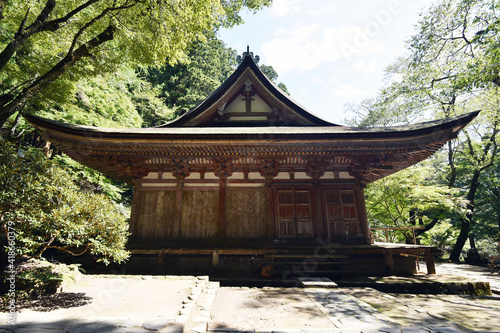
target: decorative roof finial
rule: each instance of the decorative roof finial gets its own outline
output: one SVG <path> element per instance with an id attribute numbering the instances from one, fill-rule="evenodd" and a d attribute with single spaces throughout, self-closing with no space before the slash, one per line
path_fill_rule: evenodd
<path id="1" fill-rule="evenodd" d="M 238 64 L 241 64 L 243 61 L 245 57 L 250 57 L 257 65 L 260 59 L 260 58 L 257 54 L 254 58 L 253 52 L 250 52 L 249 47 L 249 45 L 247 45 L 247 51 L 245 52 L 243 52 L 242 56 L 237 55 L 237 60 Z"/>

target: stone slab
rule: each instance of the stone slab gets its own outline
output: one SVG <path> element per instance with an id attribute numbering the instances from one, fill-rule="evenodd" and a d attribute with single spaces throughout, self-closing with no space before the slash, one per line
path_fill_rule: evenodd
<path id="1" fill-rule="evenodd" d="M 330 279 L 325 277 L 300 277 L 298 279 L 302 287 L 309 288 L 338 288 L 338 285 Z"/>

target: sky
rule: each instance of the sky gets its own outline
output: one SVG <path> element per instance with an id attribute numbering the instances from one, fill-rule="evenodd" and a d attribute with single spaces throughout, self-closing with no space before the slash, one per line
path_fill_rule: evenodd
<path id="1" fill-rule="evenodd" d="M 406 41 L 415 33 L 420 13 L 431 4 L 429 0 L 274 0 L 273 5 L 256 13 L 242 13 L 245 23 L 230 30 L 221 30 L 220 37 L 228 46 L 236 49 L 240 55 L 246 50 L 247 44 L 255 55 L 260 55 L 260 64 L 270 65 L 279 73 L 278 82 L 282 82 L 287 86 L 292 98 L 312 113 L 327 121 L 339 124 L 345 124 L 345 120 L 351 118 L 355 115 L 347 110 L 345 104 L 358 104 L 366 98 L 374 97 L 382 86 L 385 68 L 406 52 Z"/>

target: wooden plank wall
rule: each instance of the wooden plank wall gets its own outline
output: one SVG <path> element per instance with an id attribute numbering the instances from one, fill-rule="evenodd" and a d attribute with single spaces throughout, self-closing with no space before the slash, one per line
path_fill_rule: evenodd
<path id="1" fill-rule="evenodd" d="M 182 220 L 180 234 L 180 238 L 211 238 L 217 236 L 219 215 L 218 214 L 219 194 L 218 190 L 203 191 L 195 190 L 183 191 L 182 206 Z"/>
<path id="2" fill-rule="evenodd" d="M 262 189 L 228 189 L 226 201 L 226 238 L 268 238 L 273 236 L 267 234 L 268 224 L 266 201 L 266 191 L 263 187 Z"/>
<path id="3" fill-rule="evenodd" d="M 138 210 L 135 215 L 136 222 L 130 224 L 133 226 L 130 233 L 140 238 L 172 238 L 175 220 L 175 215 L 171 213 L 175 212 L 175 205 L 176 191 L 137 191 L 134 195 L 134 200 L 136 200 L 133 208 Z"/>
<path id="4" fill-rule="evenodd" d="M 221 238 L 236 239 L 240 238 L 255 239 L 271 239 L 277 236 L 274 218 L 273 190 L 267 187 L 253 188 L 226 188 L 226 196 L 225 201 L 220 199 L 220 187 L 192 189 L 179 187 L 170 189 L 148 190 L 137 189 L 134 194 L 134 199 L 131 217 L 130 229 L 132 237 L 141 238 L 172 239 L 178 238 L 191 239 Z M 335 186 L 321 189 L 311 188 L 311 201 L 313 209 L 314 233 L 313 237 L 325 238 L 329 235 L 328 228 L 324 221 L 326 218 L 324 210 L 324 190 L 329 188 L 340 189 Z M 358 215 L 358 221 L 361 232 L 369 243 L 369 228 L 366 216 L 363 189 L 354 188 Z M 221 202 L 225 202 L 221 212 Z"/>
<path id="5" fill-rule="evenodd" d="M 149 191 L 137 190 L 134 194 L 133 212 L 131 216 L 130 230 L 134 237 L 141 238 L 161 238 L 165 239 L 180 238 L 217 238 L 220 229 L 219 198 L 219 188 L 211 190 L 187 190 L 189 189 Z M 227 189 L 225 211 L 226 216 L 225 225 L 225 238 L 271 238 L 273 227 L 268 214 L 266 189 L 243 189 Z M 179 194 L 182 200 L 176 200 Z M 177 229 L 180 221 L 180 230 Z"/>

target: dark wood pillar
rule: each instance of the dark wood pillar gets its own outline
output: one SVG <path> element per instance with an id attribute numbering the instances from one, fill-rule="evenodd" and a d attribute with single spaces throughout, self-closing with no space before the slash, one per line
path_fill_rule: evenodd
<path id="1" fill-rule="evenodd" d="M 277 238 L 278 236 L 277 223 L 275 219 L 275 207 L 274 192 L 271 186 L 266 186 L 265 191 L 266 189 L 266 196 L 267 224 L 267 228 L 266 233 L 268 238 Z"/>
<path id="2" fill-rule="evenodd" d="M 173 235 L 174 238 L 178 238 L 181 236 L 182 216 L 183 187 L 183 183 L 182 181 L 178 181 L 178 183 L 176 193 L 176 197 L 175 210 L 176 214 Z"/>
<path id="3" fill-rule="evenodd" d="M 391 250 L 390 249 L 386 249 L 384 252 L 384 259 L 385 263 L 386 271 L 387 274 L 392 275 L 394 274 L 394 267 L 393 254 Z"/>
<path id="4" fill-rule="evenodd" d="M 371 238 L 370 227 L 369 222 L 367 218 L 365 197 L 364 194 L 364 188 L 360 187 L 355 189 L 359 221 L 361 233 L 364 235 L 365 243 L 371 244 Z"/>
<path id="5" fill-rule="evenodd" d="M 431 249 L 426 249 L 425 255 L 426 257 L 427 274 L 436 274 L 435 264 L 434 259 L 433 253 Z"/>
<path id="6" fill-rule="evenodd" d="M 324 209 L 323 205 L 324 205 L 322 197 L 322 192 L 320 188 L 316 187 L 312 188 L 313 203 L 313 207 L 316 207 L 314 217 L 313 215 L 314 221 L 314 228 L 313 230 L 314 234 L 314 238 L 318 237 L 322 239 L 326 239 L 327 232 L 327 228 L 326 221 L 324 214 Z"/>
<path id="7" fill-rule="evenodd" d="M 140 191 L 141 186 L 139 181 L 136 181 L 135 183 L 132 202 L 130 220 L 129 227 L 129 231 L 131 234 L 131 238 L 137 237 L 137 234 L 138 222 L 141 206 L 140 208 L 139 201 L 140 203 L 141 189 Z"/>
<path id="8" fill-rule="evenodd" d="M 227 182 L 225 178 L 220 179 L 219 193 L 219 197 L 218 218 L 218 236 L 221 238 L 226 238 L 226 202 L 227 186 Z"/>

